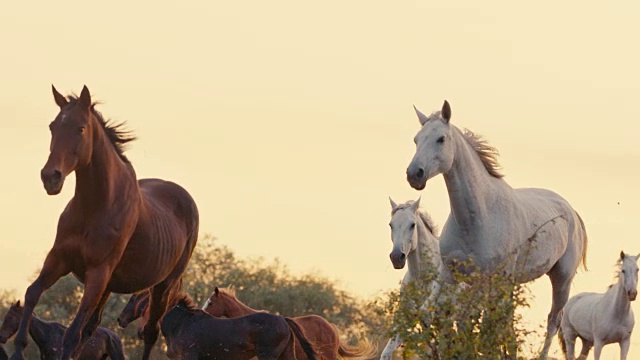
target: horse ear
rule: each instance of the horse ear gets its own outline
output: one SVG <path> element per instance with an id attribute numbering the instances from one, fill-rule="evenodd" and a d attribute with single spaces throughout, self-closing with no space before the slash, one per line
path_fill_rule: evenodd
<path id="1" fill-rule="evenodd" d="M 219 288 L 217 287 L 215 287 L 214 292 L 215 296 L 219 296 Z"/>
<path id="2" fill-rule="evenodd" d="M 417 211 L 419 208 L 421 197 L 418 198 L 418 199 L 411 204 L 411 208 L 414 213 L 417 212 Z"/>
<path id="3" fill-rule="evenodd" d="M 78 105 L 82 107 L 84 109 L 88 109 L 91 105 L 91 96 L 89 90 L 85 84 L 78 99 Z"/>
<path id="4" fill-rule="evenodd" d="M 442 107 L 441 114 L 446 123 L 449 123 L 451 116 L 451 108 L 447 100 L 445 100 L 443 105 Z"/>
<path id="5" fill-rule="evenodd" d="M 61 108 L 65 107 L 68 103 L 68 101 L 63 95 L 59 93 L 53 84 L 50 86 L 52 87 L 52 91 L 56 104 Z"/>
<path id="6" fill-rule="evenodd" d="M 415 105 L 413 105 L 415 111 L 419 119 L 421 125 L 423 125 L 428 121 L 428 117 L 419 110 L 417 109 Z"/>
<path id="7" fill-rule="evenodd" d="M 625 256 L 625 254 L 622 250 L 620 253 L 620 259 L 623 260 L 624 260 Z"/>
<path id="8" fill-rule="evenodd" d="M 390 196 L 389 198 L 392 209 L 392 211 L 395 211 L 396 210 L 398 206 L 391 198 Z"/>
<path id="9" fill-rule="evenodd" d="M 20 300 L 17 300 L 16 305 L 18 307 L 20 307 Z"/>

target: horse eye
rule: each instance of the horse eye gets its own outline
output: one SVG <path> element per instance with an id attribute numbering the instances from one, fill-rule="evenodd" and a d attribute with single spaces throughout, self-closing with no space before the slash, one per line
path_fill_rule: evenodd
<path id="1" fill-rule="evenodd" d="M 415 223 L 412 223 L 410 227 L 410 228 L 412 231 L 415 227 Z"/>
<path id="2" fill-rule="evenodd" d="M 442 136 L 436 140 L 438 141 L 436 142 L 440 143 L 444 143 L 445 139 L 445 136 Z"/>
<path id="3" fill-rule="evenodd" d="M 78 131 L 80 134 L 84 133 L 85 129 L 85 126 L 80 126 L 79 128 L 78 126 Z"/>
<path id="4" fill-rule="evenodd" d="M 625 272 L 625 270 L 620 271 L 624 274 Z"/>

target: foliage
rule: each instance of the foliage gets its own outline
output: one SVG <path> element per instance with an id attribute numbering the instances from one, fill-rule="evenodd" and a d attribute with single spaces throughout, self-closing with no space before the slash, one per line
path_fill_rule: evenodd
<path id="1" fill-rule="evenodd" d="M 432 294 L 431 288 L 423 285 L 437 279 L 436 269 L 428 268 L 413 281 L 405 286 L 402 291 L 392 291 L 374 301 L 370 306 L 378 316 L 379 321 L 383 322 L 384 334 L 387 339 L 398 333 L 403 340 L 402 358 L 406 358 L 453 359 L 521 359 L 517 354 L 523 350 L 525 339 L 531 333 L 523 327 L 521 315 L 514 310 L 519 307 L 529 307 L 527 285 L 517 284 L 513 276 L 506 276 L 507 272 L 499 270 L 490 274 L 474 271 L 467 275 L 457 272 L 453 274 L 455 284 L 465 283 L 461 286 L 442 283 L 439 295 L 430 303 L 424 303 Z M 469 269 L 472 264 L 468 263 L 463 267 Z"/>

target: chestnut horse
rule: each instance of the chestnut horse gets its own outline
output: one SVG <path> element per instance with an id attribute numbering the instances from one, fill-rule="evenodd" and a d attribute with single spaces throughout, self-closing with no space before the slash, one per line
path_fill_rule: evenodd
<path id="1" fill-rule="evenodd" d="M 103 308 L 111 293 L 132 293 L 151 288 L 149 323 L 145 328 L 143 359 L 147 359 L 159 333 L 159 320 L 167 310 L 167 301 L 181 286 L 180 281 L 197 241 L 199 218 L 197 207 L 189 193 L 177 184 L 159 179 L 137 179 L 132 165 L 124 154 L 124 145 L 135 139 L 120 125 L 105 121 L 92 102 L 89 90 L 85 85 L 79 97 L 64 97 L 52 86 L 55 101 L 60 110 L 50 126 L 51 134 L 50 155 L 41 172 L 41 179 L 48 195 L 60 194 L 66 176 L 75 171 L 76 184 L 74 195 L 60 216 L 54 243 L 45 260 L 41 272 L 26 291 L 24 313 L 14 342 L 16 350 L 11 359 L 22 359 L 33 310 L 43 292 L 53 285 L 61 277 L 71 272 L 86 286 L 76 316 L 65 333 L 61 360 L 67 360 L 76 356 L 84 341 L 90 337 L 100 323 Z"/>
<path id="2" fill-rule="evenodd" d="M 314 315 L 294 317 L 291 319 L 300 326 L 307 337 L 312 341 L 320 359 L 329 360 L 352 358 L 365 359 L 374 359 L 376 354 L 376 349 L 368 343 L 362 342 L 357 346 L 350 346 L 340 341 L 339 333 L 336 327 L 320 316 Z M 242 303 L 233 292 L 220 290 L 217 286 L 203 306 L 203 310 L 212 315 L 218 317 L 223 317 L 234 318 L 251 314 L 260 313 L 260 311 L 255 310 Z M 295 351 L 298 354 L 302 353 L 300 348 Z M 303 356 L 298 359 L 306 359 Z"/>
<path id="3" fill-rule="evenodd" d="M 125 360 L 124 348 L 121 340 L 119 336 L 113 332 L 103 327 L 98 327 L 94 333 L 84 344 L 77 358 L 79 360 L 103 360 L 109 358 L 113 360 Z M 57 322 L 46 322 L 33 316 L 30 328 L 30 334 L 39 349 L 42 360 L 58 360 L 62 348 L 62 341 L 66 327 Z M 3 343 L 17 332 L 23 311 L 19 301 L 16 301 L 8 310 L 0 327 L 0 343 Z"/>

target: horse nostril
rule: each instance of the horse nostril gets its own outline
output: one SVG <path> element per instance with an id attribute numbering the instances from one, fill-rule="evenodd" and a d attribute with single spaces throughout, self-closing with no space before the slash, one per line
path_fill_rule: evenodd
<path id="1" fill-rule="evenodd" d="M 51 180 L 54 182 L 59 182 L 61 180 L 62 176 L 61 172 L 57 170 L 54 170 L 53 175 L 52 173 Z"/>
<path id="2" fill-rule="evenodd" d="M 418 178 L 422 178 L 424 175 L 424 169 L 420 168 L 417 171 L 416 175 Z"/>
<path id="3" fill-rule="evenodd" d="M 406 259 L 406 256 L 403 252 L 400 257 L 400 260 L 403 261 Z"/>

